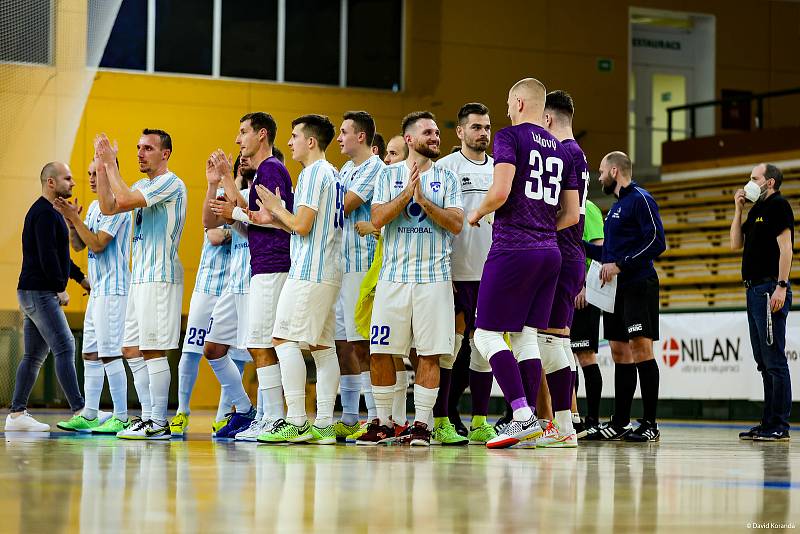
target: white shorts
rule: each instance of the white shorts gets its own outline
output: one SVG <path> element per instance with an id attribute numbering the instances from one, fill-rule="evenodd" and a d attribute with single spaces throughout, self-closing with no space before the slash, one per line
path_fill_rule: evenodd
<path id="1" fill-rule="evenodd" d="M 247 320 L 248 294 L 231 293 L 226 291 L 220 297 L 213 309 L 206 337 L 206 341 L 241 349 L 246 349 L 247 333 Z"/>
<path id="2" fill-rule="evenodd" d="M 414 341 L 418 355 L 425 356 L 447 354 L 451 354 L 454 344 L 455 326 L 453 289 L 450 281 L 427 283 L 400 283 L 378 280 L 371 322 L 370 353 L 377 354 L 407 355 Z"/>
<path id="3" fill-rule="evenodd" d="M 206 335 L 207 335 L 210 318 L 215 305 L 220 296 L 194 291 L 191 298 L 182 352 L 202 354 Z"/>
<path id="4" fill-rule="evenodd" d="M 346 337 L 349 342 L 366 340 L 357 332 L 355 321 L 355 309 L 359 298 L 361 285 L 363 280 L 367 272 L 352 272 L 343 274 L 341 294 L 340 298 L 342 302 L 344 318 L 344 325 L 346 333 Z"/>
<path id="5" fill-rule="evenodd" d="M 337 296 L 340 290 L 340 286 L 330 283 L 321 283 L 292 279 L 287 279 L 279 299 L 273 336 L 275 338 L 306 343 L 311 346 L 315 345 L 329 347 L 334 347 L 335 313 L 335 304 Z"/>
<path id="6" fill-rule="evenodd" d="M 138 346 L 140 350 L 150 350 L 159 351 L 175 349 L 179 347 L 181 323 L 183 285 L 164 282 L 146 282 L 148 283 L 131 284 L 126 308 L 125 325 L 124 347 L 133 347 Z"/>
<path id="7" fill-rule="evenodd" d="M 100 358 L 122 356 L 123 330 L 119 325 L 124 325 L 127 300 L 127 295 L 97 295 L 90 293 L 85 314 L 83 330 L 83 345 L 82 350 L 83 354 L 97 353 Z"/>
<path id="8" fill-rule="evenodd" d="M 335 304 L 335 319 L 336 323 L 335 328 L 335 333 L 334 337 L 335 341 L 347 341 L 347 334 L 345 326 L 343 298 L 342 291 L 340 291 Z"/>
<path id="9" fill-rule="evenodd" d="M 272 338 L 278 301 L 281 291 L 288 277 L 288 273 L 266 273 L 253 276 L 250 281 L 250 297 L 248 301 L 248 321 L 246 346 L 250 348 L 273 348 Z"/>

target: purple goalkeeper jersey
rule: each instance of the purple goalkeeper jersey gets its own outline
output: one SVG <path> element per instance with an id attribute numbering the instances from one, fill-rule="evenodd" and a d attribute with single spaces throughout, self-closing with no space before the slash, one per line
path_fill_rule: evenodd
<path id="1" fill-rule="evenodd" d="M 584 153 L 577 142 L 573 139 L 567 139 L 562 142 L 563 148 L 569 153 L 577 179 L 580 210 L 579 222 L 558 232 L 557 239 L 562 257 L 562 261 L 567 260 L 585 261 L 585 253 L 582 242 L 583 238 L 586 202 L 590 177 L 587 160 Z"/>
<path id="2" fill-rule="evenodd" d="M 494 137 L 494 164 L 508 163 L 514 165 L 516 169 L 510 193 L 505 203 L 496 211 L 493 226 L 492 250 L 511 250 L 557 248 L 556 221 L 561 190 L 576 190 L 578 185 L 571 156 L 557 140 L 541 126 L 528 123 L 502 128 Z"/>
<path id="3" fill-rule="evenodd" d="M 248 237 L 250 253 L 251 271 L 252 275 L 269 273 L 288 272 L 291 264 L 290 257 L 290 234 L 281 229 L 257 226 L 251 224 L 248 229 Z M 249 193 L 249 210 L 260 210 L 255 200 L 259 198 L 256 191 L 256 185 L 262 185 L 274 193 L 276 188 L 280 188 L 280 195 L 285 204 L 286 210 L 293 211 L 293 193 L 291 177 L 285 166 L 276 157 L 272 156 L 262 162 L 259 166 Z"/>

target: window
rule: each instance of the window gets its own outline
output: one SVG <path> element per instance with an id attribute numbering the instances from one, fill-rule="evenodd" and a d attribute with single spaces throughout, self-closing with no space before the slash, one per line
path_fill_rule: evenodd
<path id="1" fill-rule="evenodd" d="M 156 0 L 155 57 L 155 71 L 165 72 L 211 75 L 212 66 L 213 0 L 184 0 L 180 2 L 169 0 Z"/>
<path id="2" fill-rule="evenodd" d="M 99 67 L 138 70 L 146 70 L 147 39 L 147 0 L 123 0 L 121 4 L 100 62 Z M 92 41 L 99 31 L 95 26 L 95 19 L 91 16 L 88 23 L 89 31 L 89 50 L 93 50 Z"/>
<path id="3" fill-rule="evenodd" d="M 348 7 L 347 66 L 347 86 L 377 88 L 398 90 L 401 82 L 402 0 L 349 0 Z"/>
<path id="4" fill-rule="evenodd" d="M 222 5 L 220 74 L 224 76 L 273 80 L 277 79 L 278 0 L 225 0 Z"/>
<path id="5" fill-rule="evenodd" d="M 2 6 L 3 14 L 0 14 L 0 61 L 46 64 L 52 64 L 51 44 L 53 32 L 53 12 L 50 0 L 2 0 Z"/>
<path id="6" fill-rule="evenodd" d="M 284 79 L 289 82 L 300 82 L 333 85 L 339 85 L 340 47 L 340 2 L 336 0 L 286 0 L 285 64 Z"/>

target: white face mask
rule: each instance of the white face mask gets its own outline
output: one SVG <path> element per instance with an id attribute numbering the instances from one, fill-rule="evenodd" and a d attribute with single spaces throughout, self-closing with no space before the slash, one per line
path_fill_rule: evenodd
<path id="1" fill-rule="evenodd" d="M 747 201 L 748 200 L 755 203 L 761 198 L 766 191 L 764 190 L 757 184 L 751 180 L 744 186 L 744 190 Z"/>

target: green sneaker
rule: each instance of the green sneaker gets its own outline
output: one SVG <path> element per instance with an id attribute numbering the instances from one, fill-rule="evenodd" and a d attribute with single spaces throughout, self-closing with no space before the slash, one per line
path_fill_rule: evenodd
<path id="1" fill-rule="evenodd" d="M 303 425 L 298 426 L 281 419 L 268 431 L 258 436 L 257 441 L 264 443 L 301 443 L 309 441 L 314 437 L 311 429 L 311 425 L 307 420 Z"/>
<path id="2" fill-rule="evenodd" d="M 467 437 L 469 445 L 485 445 L 488 441 L 497 437 L 497 433 L 492 425 L 488 423 L 484 423 L 476 427 L 470 427 L 470 429 Z"/>
<path id="3" fill-rule="evenodd" d="M 430 444 L 433 445 L 455 446 L 466 445 L 470 441 L 457 433 L 454 425 L 445 417 L 434 419 L 434 428 L 431 434 Z"/>
<path id="4" fill-rule="evenodd" d="M 128 428 L 131 424 L 132 421 L 130 417 L 127 421 L 123 421 L 114 416 L 113 416 L 102 424 L 90 430 L 94 434 L 116 434 Z"/>
<path id="5" fill-rule="evenodd" d="M 308 444 L 327 445 L 335 445 L 337 441 L 337 436 L 335 430 L 334 425 L 329 425 L 325 427 L 318 427 L 315 425 L 311 426 L 312 439 L 308 440 Z"/>
<path id="6" fill-rule="evenodd" d="M 230 414 L 228 414 L 223 420 L 212 423 L 212 437 L 216 437 L 216 433 L 227 425 L 230 418 Z"/>
<path id="7" fill-rule="evenodd" d="M 170 423 L 170 430 L 172 436 L 182 436 L 188 431 L 189 421 L 189 415 L 185 414 L 181 412 L 177 412 Z M 213 430 L 216 432 L 217 428 Z"/>
<path id="8" fill-rule="evenodd" d="M 63 430 L 85 433 L 91 433 L 92 429 L 100 426 L 99 418 L 91 419 L 87 419 L 81 415 L 74 415 L 71 419 L 57 423 L 57 427 Z"/>
<path id="9" fill-rule="evenodd" d="M 347 437 L 359 431 L 361 424 L 357 421 L 352 425 L 346 425 L 340 420 L 333 425 L 333 429 L 337 440 L 341 441 L 345 441 Z"/>
<path id="10" fill-rule="evenodd" d="M 349 435 L 345 439 L 346 443 L 354 443 L 366 433 L 369 426 L 369 422 L 365 421 L 360 426 L 357 431 Z"/>

